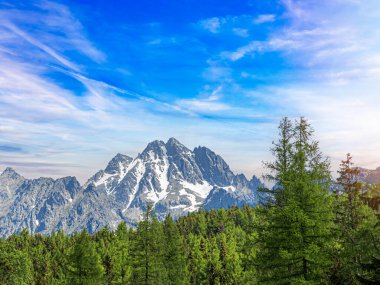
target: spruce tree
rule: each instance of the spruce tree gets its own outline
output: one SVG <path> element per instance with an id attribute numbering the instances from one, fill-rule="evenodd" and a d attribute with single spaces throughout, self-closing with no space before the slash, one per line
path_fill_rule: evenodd
<path id="1" fill-rule="evenodd" d="M 68 257 L 67 272 L 67 280 L 68 284 L 76 285 L 81 285 L 104 284 L 104 277 L 103 279 L 104 270 L 101 264 L 100 256 L 96 251 L 95 243 L 91 239 L 86 230 L 83 230 L 76 241 L 71 253 Z"/>
<path id="2" fill-rule="evenodd" d="M 331 277 L 332 282 L 346 284 L 373 284 L 380 281 L 380 273 L 377 265 L 380 259 L 380 229 L 379 220 L 372 208 L 368 206 L 368 190 L 363 182 L 360 181 L 360 169 L 353 167 L 352 156 L 347 154 L 346 159 L 342 161 L 339 171 L 339 176 L 337 180 L 339 184 L 335 194 L 335 209 L 336 239 L 338 244 L 333 253 L 335 260 L 331 273 Z"/>
<path id="3" fill-rule="evenodd" d="M 206 249 L 205 253 L 206 253 L 207 262 L 206 273 L 208 278 L 207 279 L 207 284 L 219 284 L 221 283 L 222 271 L 222 264 L 220 258 L 220 250 L 219 248 L 215 237 L 210 238 L 205 240 Z"/>
<path id="4" fill-rule="evenodd" d="M 124 221 L 118 225 L 116 232 L 116 237 L 110 246 L 111 265 L 111 270 L 110 274 L 109 283 L 114 284 L 127 284 L 127 282 L 130 278 L 131 274 L 130 245 L 129 235 L 127 227 Z"/>
<path id="5" fill-rule="evenodd" d="M 162 226 L 153 214 L 153 208 L 152 204 L 148 204 L 147 209 L 144 216 L 144 220 L 140 222 L 136 232 L 134 236 L 134 240 L 131 251 L 133 261 L 133 265 L 131 279 L 131 284 L 165 284 L 167 281 L 167 275 L 164 263 L 164 238 Z"/>
<path id="6" fill-rule="evenodd" d="M 326 268 L 330 263 L 328 252 L 331 241 L 332 214 L 331 199 L 329 194 L 330 176 L 328 160 L 324 158 L 319 149 L 318 142 L 314 141 L 312 136 L 313 131 L 305 119 L 301 118 L 296 122 L 294 128 L 286 117 L 280 124 L 280 135 L 279 142 L 274 144 L 273 153 L 276 160 L 272 163 L 268 163 L 269 175 L 275 185 L 274 190 L 266 190 L 272 196 L 264 201 L 264 207 L 260 212 L 260 229 L 258 238 L 259 250 L 256 262 L 260 281 L 275 284 L 291 283 L 320 284 L 326 282 Z"/>
<path id="7" fill-rule="evenodd" d="M 66 269 L 68 265 L 68 259 L 67 257 L 69 253 L 70 240 L 68 236 L 67 237 L 61 229 L 58 233 L 53 232 L 49 240 L 51 241 L 48 244 L 48 249 L 51 253 L 51 268 L 53 281 L 52 284 L 66 284 Z"/>
<path id="8" fill-rule="evenodd" d="M 188 253 L 187 257 L 189 265 L 190 283 L 195 285 L 202 284 L 206 283 L 207 277 L 206 269 L 207 267 L 207 260 L 205 256 L 206 248 L 205 239 L 201 236 L 195 235 L 191 233 L 187 236 L 188 244 L 188 250 L 187 248 Z"/>
<path id="9" fill-rule="evenodd" d="M 164 262 L 168 276 L 168 284 L 177 285 L 184 284 L 188 284 L 188 275 L 187 266 L 184 248 L 183 242 L 178 229 L 169 213 L 163 224 L 164 234 L 164 242 L 165 246 L 164 255 Z"/>
<path id="10" fill-rule="evenodd" d="M 218 247 L 220 251 L 221 275 L 220 280 L 221 284 L 229 284 L 233 285 L 241 284 L 242 276 L 242 263 L 240 255 L 237 250 L 236 242 L 233 236 L 228 237 L 223 233 L 219 234 L 216 236 Z"/>
<path id="11" fill-rule="evenodd" d="M 272 189 L 263 187 L 259 189 L 261 193 L 260 200 L 261 204 L 265 205 L 267 208 L 274 204 L 278 206 L 283 203 L 281 200 L 284 193 L 283 188 L 287 186 L 289 182 L 290 166 L 291 165 L 294 153 L 294 133 L 295 131 L 292 123 L 290 119 L 285 116 L 280 123 L 278 128 L 279 130 L 279 138 L 277 142 L 273 142 L 272 145 L 271 152 L 274 157 L 274 162 L 265 162 L 264 165 L 269 172 L 263 177 L 275 186 L 271 188 Z"/>

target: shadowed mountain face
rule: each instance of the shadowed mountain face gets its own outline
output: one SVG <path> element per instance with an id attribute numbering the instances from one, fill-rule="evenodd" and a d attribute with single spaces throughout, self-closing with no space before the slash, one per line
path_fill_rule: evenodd
<path id="1" fill-rule="evenodd" d="M 26 228 L 32 232 L 47 234 L 54 230 L 62 229 L 69 233 L 85 228 L 92 233 L 107 225 L 114 229 L 122 220 L 132 227 L 137 224 L 148 203 L 153 203 L 156 215 L 161 220 L 170 212 L 174 218 L 197 210 L 201 207 L 208 209 L 228 208 L 234 205 L 241 206 L 245 204 L 255 205 L 257 197 L 256 190 L 263 184 L 255 177 L 248 181 L 244 175 L 235 175 L 224 160 L 206 147 L 197 147 L 192 151 L 173 138 L 166 142 L 160 141 L 153 141 L 135 158 L 120 154 L 116 155 L 108 164 L 104 170 L 100 170 L 81 187 L 75 177 L 67 177 L 55 180 L 50 178 L 26 179 L 8 167 L 0 176 L 0 236 L 7 236 Z"/>

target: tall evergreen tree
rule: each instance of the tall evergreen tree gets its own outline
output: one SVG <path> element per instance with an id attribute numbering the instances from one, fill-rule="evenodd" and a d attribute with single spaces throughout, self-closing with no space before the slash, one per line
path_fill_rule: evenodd
<path id="1" fill-rule="evenodd" d="M 241 284 L 242 276 L 242 263 L 240 255 L 236 247 L 236 242 L 233 236 L 228 237 L 223 233 L 217 235 L 216 240 L 217 238 L 218 247 L 220 251 L 221 273 L 220 280 L 221 284 L 229 284 L 233 285 Z"/>
<path id="2" fill-rule="evenodd" d="M 220 250 L 219 248 L 215 237 L 213 237 L 206 240 L 205 239 L 206 250 L 205 252 L 207 260 L 206 275 L 207 273 L 207 284 L 214 285 L 219 284 L 221 283 L 222 271 L 222 264 L 220 258 Z"/>
<path id="3" fill-rule="evenodd" d="M 207 279 L 207 272 L 206 274 L 207 262 L 205 255 L 206 250 L 205 239 L 201 236 L 195 235 L 191 233 L 187 238 L 188 240 L 188 257 L 190 280 L 190 284 L 196 285 L 201 284 L 205 284 Z"/>
<path id="4" fill-rule="evenodd" d="M 308 123 L 304 118 L 300 118 L 293 128 L 286 117 L 280 125 L 280 139 L 273 149 L 275 162 L 267 164 L 272 180 L 275 184 L 275 189 L 272 193 L 271 201 L 266 202 L 261 214 L 261 227 L 258 240 L 260 247 L 256 261 L 260 281 L 275 284 L 291 283 L 320 284 L 326 281 L 325 269 L 329 265 L 328 250 L 331 238 L 330 233 L 332 225 L 332 214 L 331 201 L 329 193 L 330 177 L 328 160 L 324 159 L 319 149 L 318 144 L 312 137 L 313 131 Z"/>
<path id="5" fill-rule="evenodd" d="M 109 278 L 109 284 L 127 284 L 127 281 L 130 279 L 131 275 L 130 247 L 130 243 L 128 230 L 124 221 L 118 225 L 116 232 L 116 237 L 112 243 L 110 248 L 111 264 L 111 270 Z"/>
<path id="6" fill-rule="evenodd" d="M 185 253 L 182 238 L 177 227 L 169 214 L 165 220 L 163 224 L 164 230 L 164 242 L 165 246 L 164 255 L 164 262 L 168 276 L 168 284 L 177 285 L 184 284 L 188 284 L 188 273 Z"/>
<path id="7" fill-rule="evenodd" d="M 90 237 L 84 229 L 78 237 L 70 255 L 68 256 L 67 273 L 67 280 L 68 284 L 77 285 L 75 284 L 81 285 L 104 284 L 104 270 L 101 264 L 100 257 L 96 250 L 95 244 L 90 238 Z"/>
<path id="8" fill-rule="evenodd" d="M 71 245 L 70 238 L 64 234 L 65 233 L 61 230 L 57 232 L 58 233 L 53 232 L 47 244 L 48 246 L 47 250 L 49 250 L 51 254 L 51 268 L 53 281 L 52 284 L 66 284 L 66 268 L 68 268 L 68 258 L 66 258 L 69 253 L 69 248 Z"/>
<path id="9" fill-rule="evenodd" d="M 335 209 L 336 237 L 338 245 L 333 253 L 335 260 L 331 275 L 331 280 L 336 283 L 347 284 L 374 284 L 380 281 L 380 271 L 376 266 L 380 260 L 380 246 L 379 248 L 380 238 L 379 220 L 373 209 L 369 207 L 366 200 L 368 191 L 365 187 L 364 183 L 360 181 L 360 169 L 353 167 L 352 156 L 347 154 L 346 159 L 342 161 L 339 171 L 339 176 L 337 180 L 339 184 L 335 196 Z"/>
<path id="10" fill-rule="evenodd" d="M 280 123 L 278 128 L 279 130 L 279 138 L 277 142 L 273 142 L 272 145 L 271 152 L 274 157 L 274 162 L 265 162 L 264 165 L 269 172 L 263 177 L 275 185 L 270 189 L 265 187 L 258 189 L 262 192 L 261 199 L 261 203 L 268 207 L 274 204 L 279 205 L 283 203 L 282 196 L 284 193 L 283 188 L 287 186 L 290 181 L 289 174 L 294 152 L 294 133 L 295 131 L 292 123 L 290 119 L 285 116 Z"/>
<path id="11" fill-rule="evenodd" d="M 131 284 L 146 284 L 144 285 L 153 284 L 165 284 L 167 281 L 167 275 L 164 263 L 164 246 L 163 244 L 164 238 L 162 226 L 153 214 L 153 206 L 148 203 L 146 212 L 144 216 L 144 220 L 140 222 L 137 230 L 135 234 L 131 252 L 133 260 L 133 265 L 131 279 Z"/>

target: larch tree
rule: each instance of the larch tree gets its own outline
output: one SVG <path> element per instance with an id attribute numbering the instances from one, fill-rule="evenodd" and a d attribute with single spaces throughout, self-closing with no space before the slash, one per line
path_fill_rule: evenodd
<path id="1" fill-rule="evenodd" d="M 275 184 L 273 191 L 266 191 L 271 194 L 271 199 L 264 202 L 264 206 L 261 212 L 258 240 L 259 251 L 256 259 L 259 281 L 274 284 L 296 283 L 301 284 L 323 284 L 327 278 L 326 270 L 330 263 L 328 251 L 331 244 L 332 210 L 331 198 L 329 194 L 330 180 L 329 162 L 321 153 L 317 142 L 313 140 L 313 130 L 307 121 L 303 117 L 296 121 L 293 127 L 288 118 L 284 118 L 280 125 L 280 137 L 278 143 L 274 144 L 273 153 L 276 161 L 267 165 L 270 172 L 269 176 Z"/>

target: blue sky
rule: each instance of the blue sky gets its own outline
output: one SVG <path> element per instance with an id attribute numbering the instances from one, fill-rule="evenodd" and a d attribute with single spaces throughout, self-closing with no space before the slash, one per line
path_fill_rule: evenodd
<path id="1" fill-rule="evenodd" d="M 163 1 L 0 1 L 0 169 L 10 165 L 27 177 L 76 175 L 82 182 L 107 163 L 118 152 L 134 156 L 151 140 L 175 137 L 189 147 L 206 145 L 224 157 L 234 171 L 248 175 L 262 175 L 262 161 L 270 159 L 269 145 L 276 137 L 278 121 L 284 116 L 295 117 L 306 116 L 314 127 L 323 152 L 330 157 L 334 171 L 346 152 L 352 152 L 358 165 L 369 167 L 380 167 L 380 29 L 380 6 L 377 0 L 341 0 L 195 1 L 183 0 Z"/>

